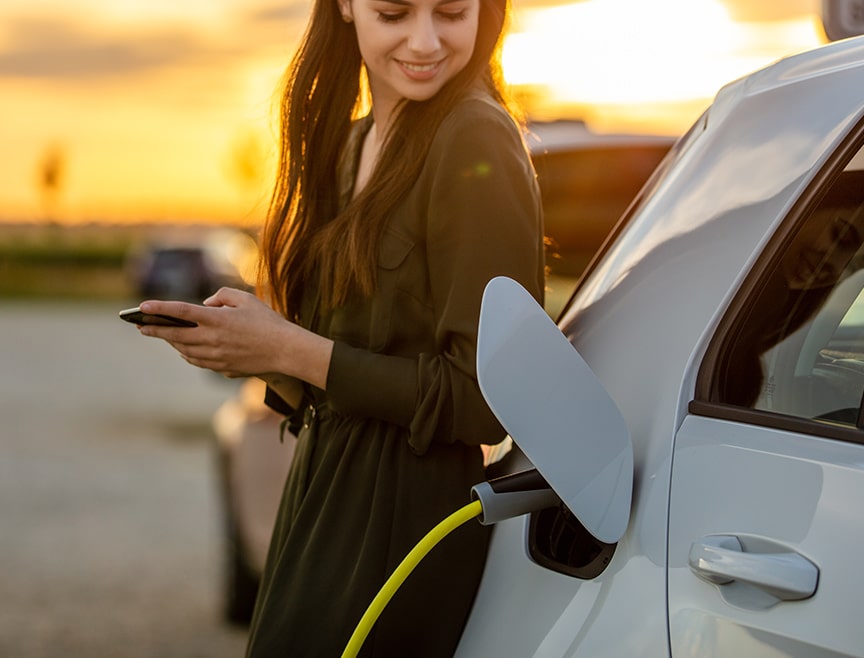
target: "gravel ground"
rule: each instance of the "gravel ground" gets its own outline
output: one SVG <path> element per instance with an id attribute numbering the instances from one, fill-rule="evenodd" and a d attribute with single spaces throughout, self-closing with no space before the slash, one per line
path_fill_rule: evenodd
<path id="1" fill-rule="evenodd" d="M 188 366 L 164 344 L 144 338 L 115 316 L 119 308 L 105 304 L 0 303 L 0 446 L 0 566 L 0 656 L 20 658 L 109 656 L 113 658 L 227 657 L 243 655 L 246 630 L 226 625 L 221 618 L 222 535 L 213 438 L 209 423 L 212 412 L 236 389 L 236 384 Z"/>

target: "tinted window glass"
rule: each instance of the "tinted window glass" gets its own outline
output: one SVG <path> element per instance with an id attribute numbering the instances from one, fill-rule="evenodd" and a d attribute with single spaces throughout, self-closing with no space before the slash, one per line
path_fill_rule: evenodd
<path id="1" fill-rule="evenodd" d="M 797 417 L 855 426 L 864 388 L 864 218 L 864 175 L 860 152 L 835 181 L 828 185 L 824 195 L 798 226 L 764 276 L 752 300 L 731 331 L 731 338 L 719 361 L 719 371 L 711 397 L 713 401 Z"/>

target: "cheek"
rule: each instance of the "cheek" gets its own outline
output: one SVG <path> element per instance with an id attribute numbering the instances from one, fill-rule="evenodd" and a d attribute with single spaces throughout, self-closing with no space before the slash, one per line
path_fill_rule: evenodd
<path id="1" fill-rule="evenodd" d="M 468 62 L 473 54 L 476 46 L 477 36 L 477 23 L 475 19 L 473 22 L 466 20 L 467 25 L 461 30 L 454 43 L 458 43 L 458 47 L 460 54 L 460 59 L 464 59 L 464 63 Z"/>
<path id="2" fill-rule="evenodd" d="M 358 34 L 358 47 L 361 57 L 364 61 L 368 61 L 371 56 L 373 55 L 372 51 L 374 47 L 375 42 L 367 39 L 363 37 L 363 35 Z"/>
<path id="3" fill-rule="evenodd" d="M 355 27 L 359 51 L 364 61 L 368 61 L 373 60 L 391 49 L 394 39 L 393 30 L 381 29 L 378 24 L 355 20 Z"/>
<path id="4" fill-rule="evenodd" d="M 472 56 L 474 52 L 476 45 L 476 39 L 471 39 L 470 41 L 466 41 L 466 44 L 464 49 L 465 55 L 466 60 L 469 60 Z"/>
<path id="5" fill-rule="evenodd" d="M 455 75 L 463 69 L 470 61 L 474 51 L 476 40 L 476 34 L 466 29 L 461 24 L 458 29 L 451 28 L 439 34 L 439 38 L 442 45 L 449 55 L 449 75 Z"/>

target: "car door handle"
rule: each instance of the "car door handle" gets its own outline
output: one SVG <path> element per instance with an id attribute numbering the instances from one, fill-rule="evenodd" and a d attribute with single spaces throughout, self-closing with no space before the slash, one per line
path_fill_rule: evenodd
<path id="1" fill-rule="evenodd" d="M 693 543 L 689 555 L 689 566 L 694 573 L 709 582 L 720 585 L 736 582 L 743 582 L 760 589 L 782 600 L 801 600 L 812 596 L 817 588 L 819 573 L 818 567 L 798 553 L 780 550 L 776 552 L 745 552 L 739 538 L 733 535 L 711 535 Z"/>

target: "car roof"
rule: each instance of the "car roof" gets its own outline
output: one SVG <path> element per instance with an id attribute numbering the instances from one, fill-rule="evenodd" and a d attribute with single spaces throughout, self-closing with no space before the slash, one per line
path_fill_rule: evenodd
<path id="1" fill-rule="evenodd" d="M 597 133 L 591 130 L 583 120 L 562 119 L 550 121 L 532 121 L 528 123 L 526 133 L 526 142 L 532 154 L 536 155 L 566 151 L 600 149 L 618 149 L 638 147 L 657 147 L 667 149 L 677 137 L 667 135 L 616 133 Z"/>
<path id="2" fill-rule="evenodd" d="M 831 43 L 781 59 L 769 66 L 732 82 L 720 89 L 715 98 L 710 111 L 715 118 L 725 115 L 728 107 L 739 103 L 743 98 L 756 96 L 787 86 L 799 84 L 846 70 L 864 67 L 864 36 Z"/>

